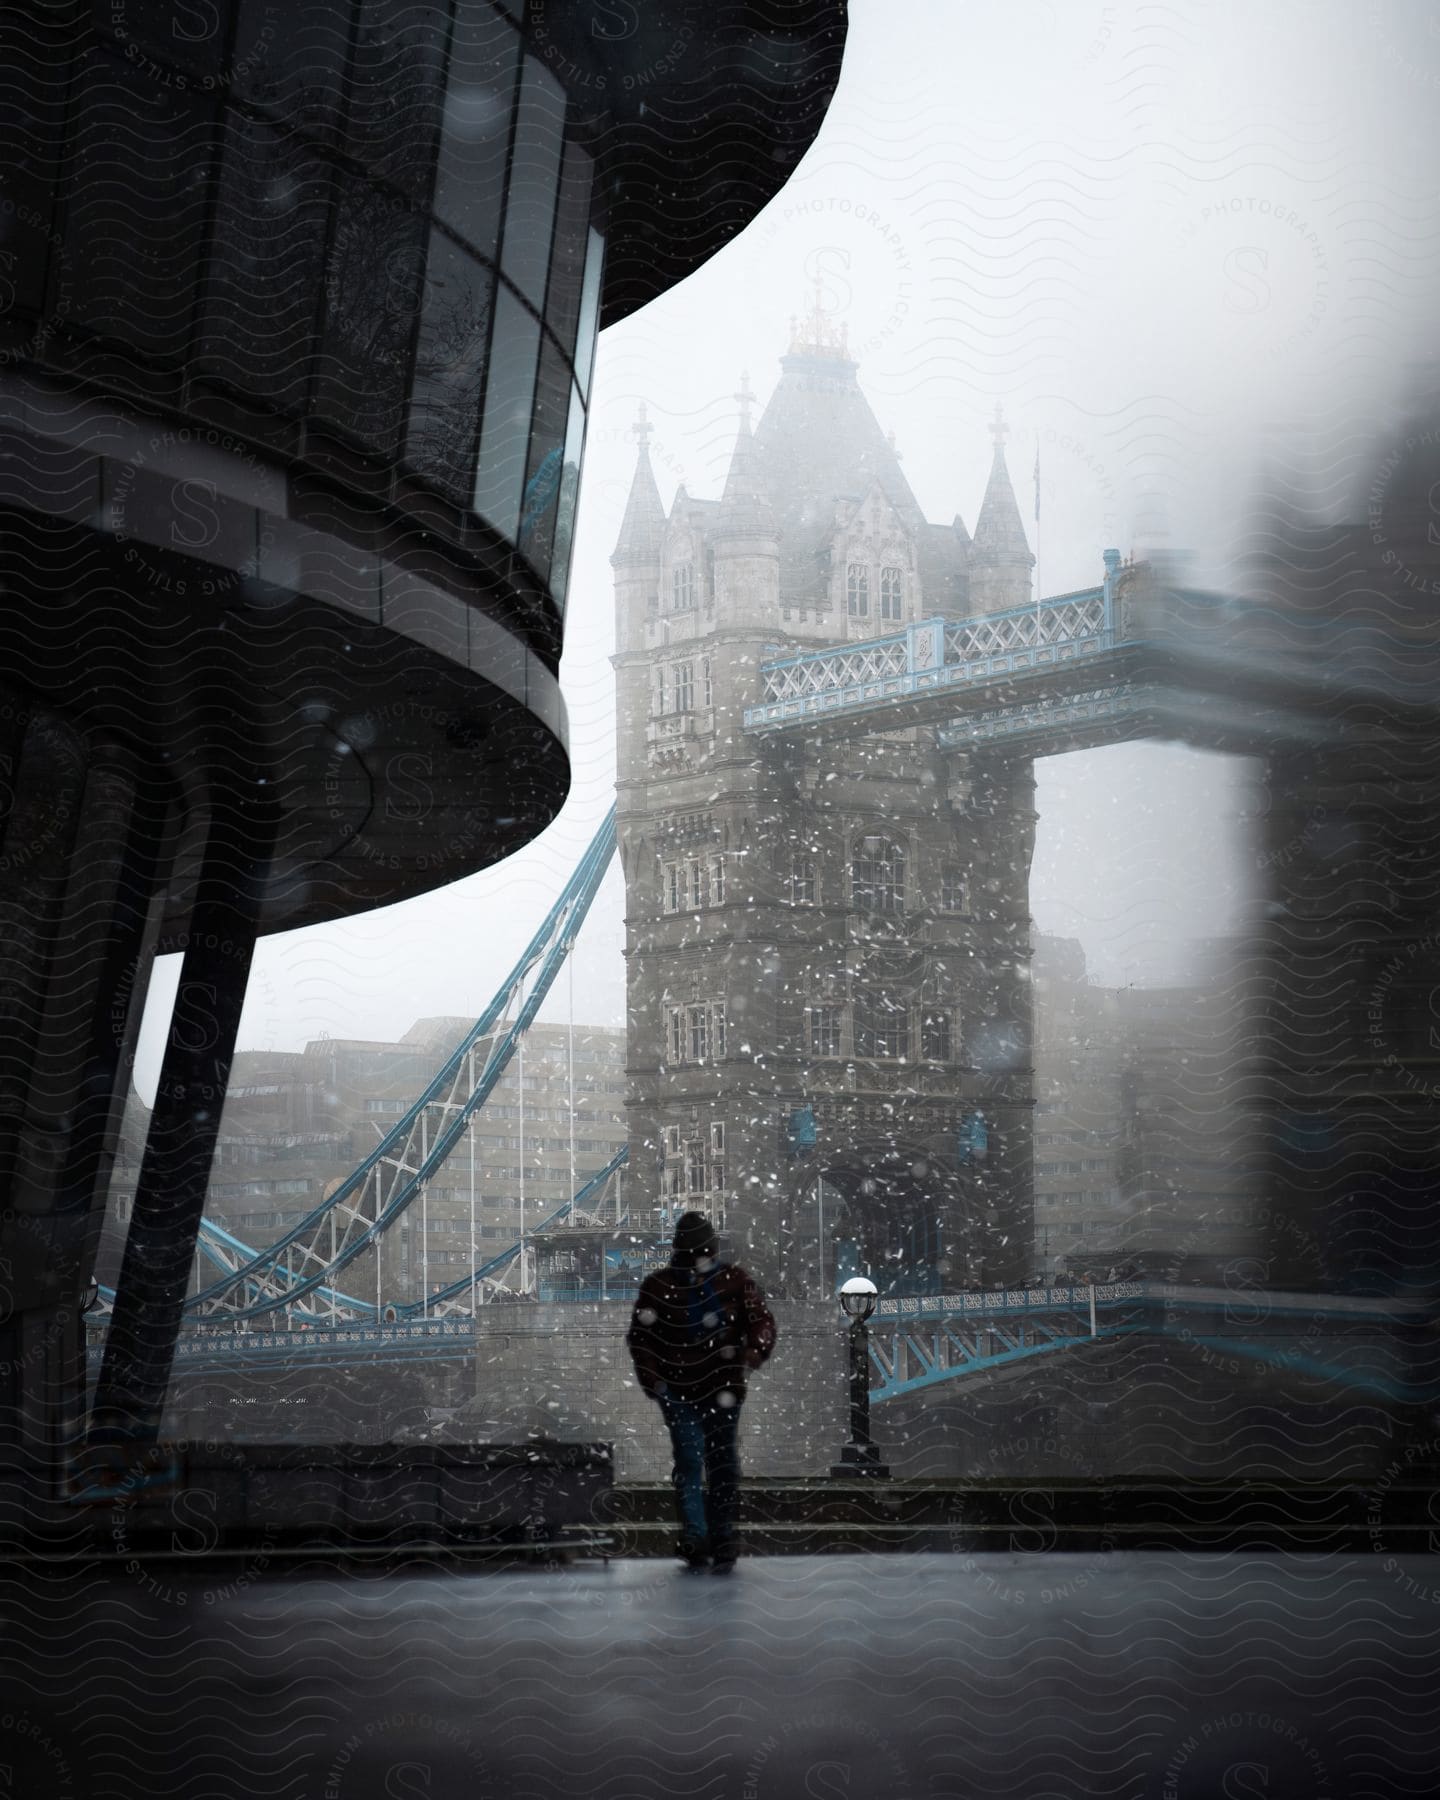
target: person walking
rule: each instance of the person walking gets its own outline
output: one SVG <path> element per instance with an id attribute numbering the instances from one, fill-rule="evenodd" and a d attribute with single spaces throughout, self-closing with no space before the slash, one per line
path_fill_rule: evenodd
<path id="1" fill-rule="evenodd" d="M 643 1393 L 660 1404 L 670 1436 L 674 1458 L 673 1479 L 681 1534 L 679 1553 L 690 1569 L 702 1570 L 709 1560 L 717 1574 L 733 1570 L 738 1552 L 735 1518 L 739 1487 L 738 1425 L 748 1375 L 767 1362 L 777 1340 L 774 1321 L 758 1283 L 740 1265 L 719 1262 L 718 1237 L 709 1219 L 690 1211 L 677 1220 L 670 1264 L 647 1275 L 640 1288 L 626 1340 Z"/>

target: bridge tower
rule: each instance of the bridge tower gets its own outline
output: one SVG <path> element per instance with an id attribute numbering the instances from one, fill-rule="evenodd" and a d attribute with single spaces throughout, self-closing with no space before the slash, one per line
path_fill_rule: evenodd
<path id="1" fill-rule="evenodd" d="M 857 1263 L 890 1291 L 1023 1281 L 1032 1255 L 1029 869 L 1035 828 L 1030 760 L 942 750 L 934 728 L 760 746 L 742 730 L 760 662 L 773 655 L 894 634 L 918 620 L 1026 604 L 1033 564 L 995 427 L 994 463 L 973 544 L 962 522 L 928 523 L 862 390 L 842 332 L 818 308 L 794 329 L 778 383 L 753 432 L 747 379 L 728 477 L 718 502 L 678 492 L 667 515 L 655 484 L 643 412 L 633 485 L 616 550 L 619 844 L 626 885 L 630 1166 L 626 1184 L 632 1216 L 662 1224 L 690 1205 L 721 1215 L 736 1251 L 793 1295 L 818 1292 Z"/>

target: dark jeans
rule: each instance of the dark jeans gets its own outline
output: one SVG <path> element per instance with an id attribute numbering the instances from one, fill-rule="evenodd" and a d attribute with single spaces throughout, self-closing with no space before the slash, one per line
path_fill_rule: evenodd
<path id="1" fill-rule="evenodd" d="M 711 1549 L 732 1543 L 739 1478 L 737 1435 L 740 1406 L 722 1407 L 715 1401 L 689 1402 L 668 1395 L 661 1402 L 674 1453 L 673 1481 L 682 1536 L 695 1543 L 707 1542 Z"/>

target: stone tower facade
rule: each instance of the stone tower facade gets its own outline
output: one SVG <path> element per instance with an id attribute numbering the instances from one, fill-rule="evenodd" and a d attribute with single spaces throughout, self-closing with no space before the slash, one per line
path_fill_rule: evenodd
<path id="1" fill-rule="evenodd" d="M 822 1292 L 857 1268 L 894 1292 L 1023 1282 L 1032 1261 L 1029 869 L 1035 828 L 1030 762 L 942 750 L 933 728 L 774 746 L 745 735 L 742 712 L 757 699 L 757 665 L 777 654 L 893 634 L 924 617 L 960 618 L 1029 603 L 1033 563 L 1006 468 L 1001 424 L 976 533 L 926 522 L 840 339 L 818 318 L 792 340 L 777 387 L 752 433 L 748 391 L 724 491 L 717 501 L 677 493 L 667 515 L 650 464 L 643 414 L 633 486 L 616 549 L 619 840 L 626 887 L 631 1218 L 662 1227 L 691 1205 L 719 1217 L 736 1252 L 792 1296 Z"/>

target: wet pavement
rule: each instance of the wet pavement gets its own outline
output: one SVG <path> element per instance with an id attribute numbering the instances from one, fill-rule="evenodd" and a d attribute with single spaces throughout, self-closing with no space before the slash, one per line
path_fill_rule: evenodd
<path id="1" fill-rule="evenodd" d="M 917 1796 L 1211 1800 L 1216 1796 L 1433 1796 L 1440 1785 L 1440 1557 L 1138 1553 L 843 1556 L 748 1558 L 732 1578 L 690 1575 L 657 1560 L 502 1570 L 468 1567 L 293 1574 L 262 1550 L 239 1565 L 168 1563 L 130 1572 L 54 1568 L 0 1576 L 7 1765 L 14 1794 L 368 1800 L 373 1796 L 754 1800 L 908 1800 Z"/>

